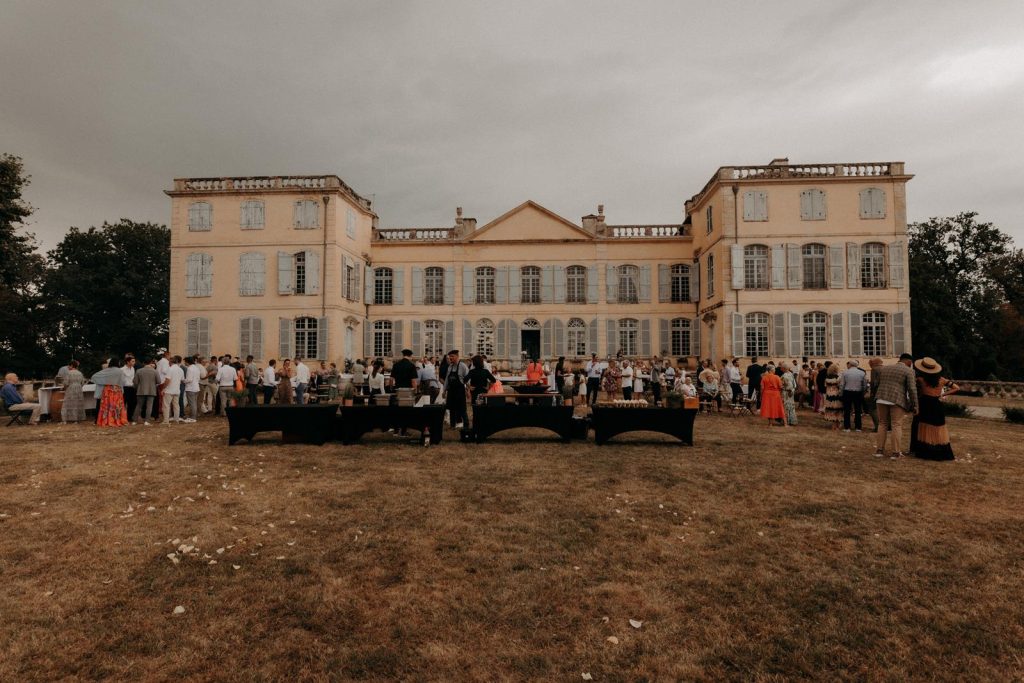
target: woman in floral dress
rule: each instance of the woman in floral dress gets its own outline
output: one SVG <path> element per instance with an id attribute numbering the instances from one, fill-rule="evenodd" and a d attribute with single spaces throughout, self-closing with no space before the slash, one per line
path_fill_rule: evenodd
<path id="1" fill-rule="evenodd" d="M 96 386 L 96 391 L 100 398 L 96 423 L 100 427 L 119 427 L 127 425 L 129 421 L 123 395 L 124 376 L 117 359 L 111 358 L 108 362 L 106 368 L 93 375 L 92 381 Z"/>
<path id="2" fill-rule="evenodd" d="M 620 390 L 622 373 L 616 360 L 611 360 L 608 368 L 606 368 L 602 377 L 602 389 L 606 392 L 608 401 L 612 401 L 616 399 Z"/>
<path id="3" fill-rule="evenodd" d="M 825 372 L 825 382 L 824 415 L 826 421 L 831 422 L 833 431 L 838 431 L 843 418 L 843 414 L 842 393 L 840 388 L 839 365 L 833 362 Z"/>
<path id="4" fill-rule="evenodd" d="M 61 420 L 66 423 L 74 423 L 86 420 L 83 391 L 85 380 L 84 376 L 79 369 L 80 363 L 76 360 L 72 360 L 69 364 L 69 370 L 65 382 L 65 396 L 61 411 Z"/>

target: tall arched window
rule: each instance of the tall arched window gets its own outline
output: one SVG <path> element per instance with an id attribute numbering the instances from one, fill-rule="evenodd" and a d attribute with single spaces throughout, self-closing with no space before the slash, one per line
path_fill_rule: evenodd
<path id="1" fill-rule="evenodd" d="M 393 301 L 393 281 L 394 277 L 393 270 L 387 266 L 374 269 L 374 304 L 392 305 Z"/>
<path id="2" fill-rule="evenodd" d="M 763 245 L 749 245 L 744 247 L 744 289 L 767 289 L 769 285 L 768 254 L 768 247 Z"/>
<path id="3" fill-rule="evenodd" d="M 444 302 L 444 269 L 440 267 L 427 267 L 424 272 L 424 305 L 442 305 Z"/>
<path id="4" fill-rule="evenodd" d="M 541 303 L 541 269 L 536 266 L 523 266 L 520 271 L 521 283 L 521 303 L 526 304 L 537 304 Z"/>
<path id="5" fill-rule="evenodd" d="M 444 355 L 444 322 L 439 320 L 428 320 L 424 323 L 423 344 L 423 354 L 428 357 L 440 357 Z"/>
<path id="6" fill-rule="evenodd" d="M 488 266 L 476 267 L 475 275 L 476 295 L 476 303 L 481 304 L 495 304 L 495 268 Z"/>
<path id="7" fill-rule="evenodd" d="M 669 351 L 672 356 L 679 357 L 689 355 L 691 348 L 691 321 L 686 318 L 676 318 L 671 320 L 670 330 L 671 334 Z"/>
<path id="8" fill-rule="evenodd" d="M 618 278 L 618 303 L 629 303 L 636 304 L 639 300 L 639 268 L 634 265 L 620 265 L 617 272 Z"/>
<path id="9" fill-rule="evenodd" d="M 822 312 L 813 312 L 802 315 L 803 354 L 810 357 L 826 357 L 826 314 Z"/>
<path id="10" fill-rule="evenodd" d="M 824 289 L 826 285 L 826 263 L 825 259 L 826 249 L 824 244 L 808 244 L 802 246 L 803 278 L 803 289 Z"/>
<path id="11" fill-rule="evenodd" d="M 373 355 L 378 358 L 391 357 L 393 349 L 392 334 L 393 327 L 391 320 L 378 320 L 373 323 Z"/>
<path id="12" fill-rule="evenodd" d="M 886 337 L 887 317 L 885 313 L 876 311 L 864 314 L 862 322 L 863 350 L 865 356 L 885 356 L 887 351 Z"/>
<path id="13" fill-rule="evenodd" d="M 495 354 L 494 341 L 494 335 L 495 329 L 493 321 L 489 319 L 481 319 L 477 321 L 475 329 L 475 353 L 485 355 L 492 358 Z"/>
<path id="14" fill-rule="evenodd" d="M 746 314 L 745 319 L 745 333 L 746 349 L 749 356 L 768 356 L 768 336 L 769 318 L 768 313 L 756 312 Z"/>
<path id="15" fill-rule="evenodd" d="M 572 304 L 583 304 L 587 303 L 587 271 L 584 266 L 574 265 L 566 268 L 566 302 Z"/>
<path id="16" fill-rule="evenodd" d="M 639 324 L 636 319 L 620 319 L 618 322 L 618 328 L 619 348 L 625 356 L 634 356 L 638 355 L 638 344 Z"/>
<path id="17" fill-rule="evenodd" d="M 671 302 L 689 302 L 691 298 L 690 285 L 690 266 L 686 264 L 673 264 L 670 271 L 671 283 Z"/>
<path id="18" fill-rule="evenodd" d="M 882 288 L 886 287 L 885 266 L 885 245 L 880 243 L 867 243 L 862 246 L 861 253 L 861 288 Z"/>
<path id="19" fill-rule="evenodd" d="M 587 334 L 587 330 L 585 322 L 581 319 L 577 318 L 571 318 L 567 324 L 567 347 L 568 355 L 582 357 L 587 355 L 587 346 L 586 342 Z"/>
<path id="20" fill-rule="evenodd" d="M 212 227 L 212 205 L 207 202 L 196 202 L 189 205 L 188 224 L 189 231 L 209 231 Z"/>
<path id="21" fill-rule="evenodd" d="M 295 336 L 294 353 L 296 358 L 317 359 L 318 353 L 318 322 L 316 318 L 310 317 L 300 317 L 295 320 Z"/>

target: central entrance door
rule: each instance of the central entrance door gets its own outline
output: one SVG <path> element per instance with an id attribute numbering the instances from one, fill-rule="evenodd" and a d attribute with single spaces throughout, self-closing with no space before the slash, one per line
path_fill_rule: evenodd
<path id="1" fill-rule="evenodd" d="M 541 343 L 540 336 L 540 330 L 523 329 L 521 332 L 521 349 L 524 353 L 527 360 L 538 359 L 540 355 L 540 347 Z"/>

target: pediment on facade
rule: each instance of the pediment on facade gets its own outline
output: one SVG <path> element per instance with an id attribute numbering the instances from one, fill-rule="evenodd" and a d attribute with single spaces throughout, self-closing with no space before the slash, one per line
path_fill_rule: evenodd
<path id="1" fill-rule="evenodd" d="M 578 240 L 593 239 L 592 235 L 577 225 L 532 201 L 529 200 L 520 205 L 466 236 L 467 241 L 528 241 L 551 240 Z"/>

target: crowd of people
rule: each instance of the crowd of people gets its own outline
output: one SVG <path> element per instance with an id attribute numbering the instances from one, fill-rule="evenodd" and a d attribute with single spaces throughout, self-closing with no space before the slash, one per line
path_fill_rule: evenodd
<path id="1" fill-rule="evenodd" d="M 919 457 L 944 460 L 953 458 L 941 401 L 959 388 L 941 375 L 942 367 L 930 357 L 915 361 L 908 353 L 889 366 L 874 357 L 865 371 L 855 359 L 844 364 L 805 359 L 761 362 L 754 356 L 742 371 L 740 358 L 723 359 L 717 364 L 708 358 L 693 364 L 684 359 L 631 360 L 620 355 L 600 360 L 596 354 L 580 365 L 560 357 L 550 365 L 531 358 L 523 370 L 527 387 L 546 388 L 590 406 L 600 401 L 649 397 L 655 406 L 666 405 L 673 392 L 685 399 L 696 399 L 710 411 L 747 411 L 766 420 L 767 425 L 785 428 L 797 425 L 799 409 L 821 416 L 834 431 L 863 431 L 863 415 L 870 416 L 877 439 L 875 456 L 902 457 L 902 426 L 907 415 L 914 415 L 909 451 Z M 88 380 L 76 359 L 57 370 L 57 382 L 65 389 L 60 418 L 65 424 L 86 421 L 85 384 L 94 384 L 95 424 L 105 427 L 196 422 L 203 414 L 224 415 L 230 405 L 304 404 L 312 400 L 337 399 L 342 375 L 335 363 L 320 362 L 307 365 L 302 358 L 270 360 L 260 368 L 251 355 L 243 361 L 228 354 L 208 358 L 182 357 L 167 352 L 138 364 L 133 354 L 107 360 Z M 454 349 L 444 356 L 415 358 L 407 348 L 386 373 L 384 359 L 358 359 L 346 364 L 353 394 L 384 394 L 390 389 L 409 389 L 433 402 L 445 403 L 452 427 L 461 428 L 468 419 L 467 408 L 483 394 L 501 390 L 501 379 L 485 355 L 474 355 L 467 364 Z M 17 389 L 18 377 L 10 372 L 0 393 L 8 410 L 31 412 L 29 423 L 38 423 L 40 405 L 24 401 Z"/>

